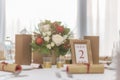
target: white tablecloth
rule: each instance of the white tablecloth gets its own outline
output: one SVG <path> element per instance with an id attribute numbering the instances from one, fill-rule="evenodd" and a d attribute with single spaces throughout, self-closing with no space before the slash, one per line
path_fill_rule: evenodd
<path id="1" fill-rule="evenodd" d="M 104 74 L 72 74 L 72 77 L 68 77 L 68 75 L 65 71 L 65 69 L 58 69 L 54 67 L 53 68 L 47 69 L 34 69 L 24 70 L 16 77 L 12 75 L 10 74 L 12 73 L 0 71 L 0 80 L 115 80 L 115 72 L 116 74 L 115 70 L 111 70 L 105 69 L 105 70 Z M 56 73 L 59 73 L 61 77 L 60 78 L 56 76 Z"/>

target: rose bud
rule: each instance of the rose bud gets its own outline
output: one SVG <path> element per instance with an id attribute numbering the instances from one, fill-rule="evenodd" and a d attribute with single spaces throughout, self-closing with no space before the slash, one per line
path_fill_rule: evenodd
<path id="1" fill-rule="evenodd" d="M 61 26 L 57 26 L 59 27 L 56 27 L 56 29 L 58 33 L 62 33 L 64 30 L 65 29 Z"/>
<path id="2" fill-rule="evenodd" d="M 36 44 L 41 45 L 43 43 L 43 39 L 41 37 L 37 37 L 36 40 Z"/>

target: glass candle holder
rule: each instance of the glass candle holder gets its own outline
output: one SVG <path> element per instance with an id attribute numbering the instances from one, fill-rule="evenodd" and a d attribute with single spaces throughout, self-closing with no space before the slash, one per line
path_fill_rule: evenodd
<path id="1" fill-rule="evenodd" d="M 72 63 L 71 54 L 66 54 L 65 57 L 65 64 L 71 64 Z"/>
<path id="2" fill-rule="evenodd" d="M 65 62 L 65 59 L 63 58 L 58 57 L 57 59 L 57 63 L 56 64 L 57 68 L 62 68 Z"/>
<path id="3" fill-rule="evenodd" d="M 43 57 L 43 68 L 51 68 L 52 66 L 52 57 L 48 56 L 44 56 L 46 57 Z"/>

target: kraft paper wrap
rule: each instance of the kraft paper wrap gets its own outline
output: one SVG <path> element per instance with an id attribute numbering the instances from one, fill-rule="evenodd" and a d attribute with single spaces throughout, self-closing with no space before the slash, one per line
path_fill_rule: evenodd
<path id="1" fill-rule="evenodd" d="M 52 54 L 51 52 L 51 55 L 43 54 L 39 53 L 36 51 L 37 52 L 33 52 L 32 55 L 33 63 L 42 64 L 43 64 L 43 57 L 47 56 L 51 56 L 52 58 L 52 64 L 55 65 L 56 64 L 56 60 L 57 56 L 55 55 L 54 50 Z"/>
<path id="2" fill-rule="evenodd" d="M 21 72 L 22 68 L 21 65 L 15 64 L 10 64 L 3 62 L 1 63 L 0 64 L 0 71 L 13 72 Z"/>
<path id="3" fill-rule="evenodd" d="M 25 34 L 17 34 L 15 37 L 15 62 L 16 64 L 25 65 L 30 65 L 31 63 L 31 62 L 32 58 L 31 60 L 32 56 L 31 45 L 30 45 L 32 41 L 32 39 L 31 35 Z"/>
<path id="4" fill-rule="evenodd" d="M 84 39 L 86 39 L 90 40 L 92 53 L 93 63 L 94 64 L 99 64 L 99 36 L 84 36 Z"/>
<path id="5" fill-rule="evenodd" d="M 86 64 L 78 64 L 80 65 L 76 64 L 70 64 L 72 65 L 68 65 L 66 69 L 67 72 L 73 74 L 78 74 L 91 73 L 104 73 L 104 65 L 102 64 L 90 64 L 92 65 Z"/>
<path id="6" fill-rule="evenodd" d="M 37 52 L 33 52 L 32 55 L 32 57 L 33 63 L 42 64 L 43 64 L 43 59 L 42 56 L 43 58 L 42 54 L 41 54 Z"/>

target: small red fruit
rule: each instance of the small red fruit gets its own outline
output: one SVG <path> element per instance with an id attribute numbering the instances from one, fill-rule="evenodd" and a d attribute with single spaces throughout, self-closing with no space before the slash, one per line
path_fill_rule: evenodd
<path id="1" fill-rule="evenodd" d="M 36 40 L 36 44 L 41 45 L 43 43 L 43 39 L 41 37 L 37 37 Z"/>
<path id="2" fill-rule="evenodd" d="M 63 26 L 60 26 L 56 27 L 57 32 L 62 33 L 64 30 Z"/>

